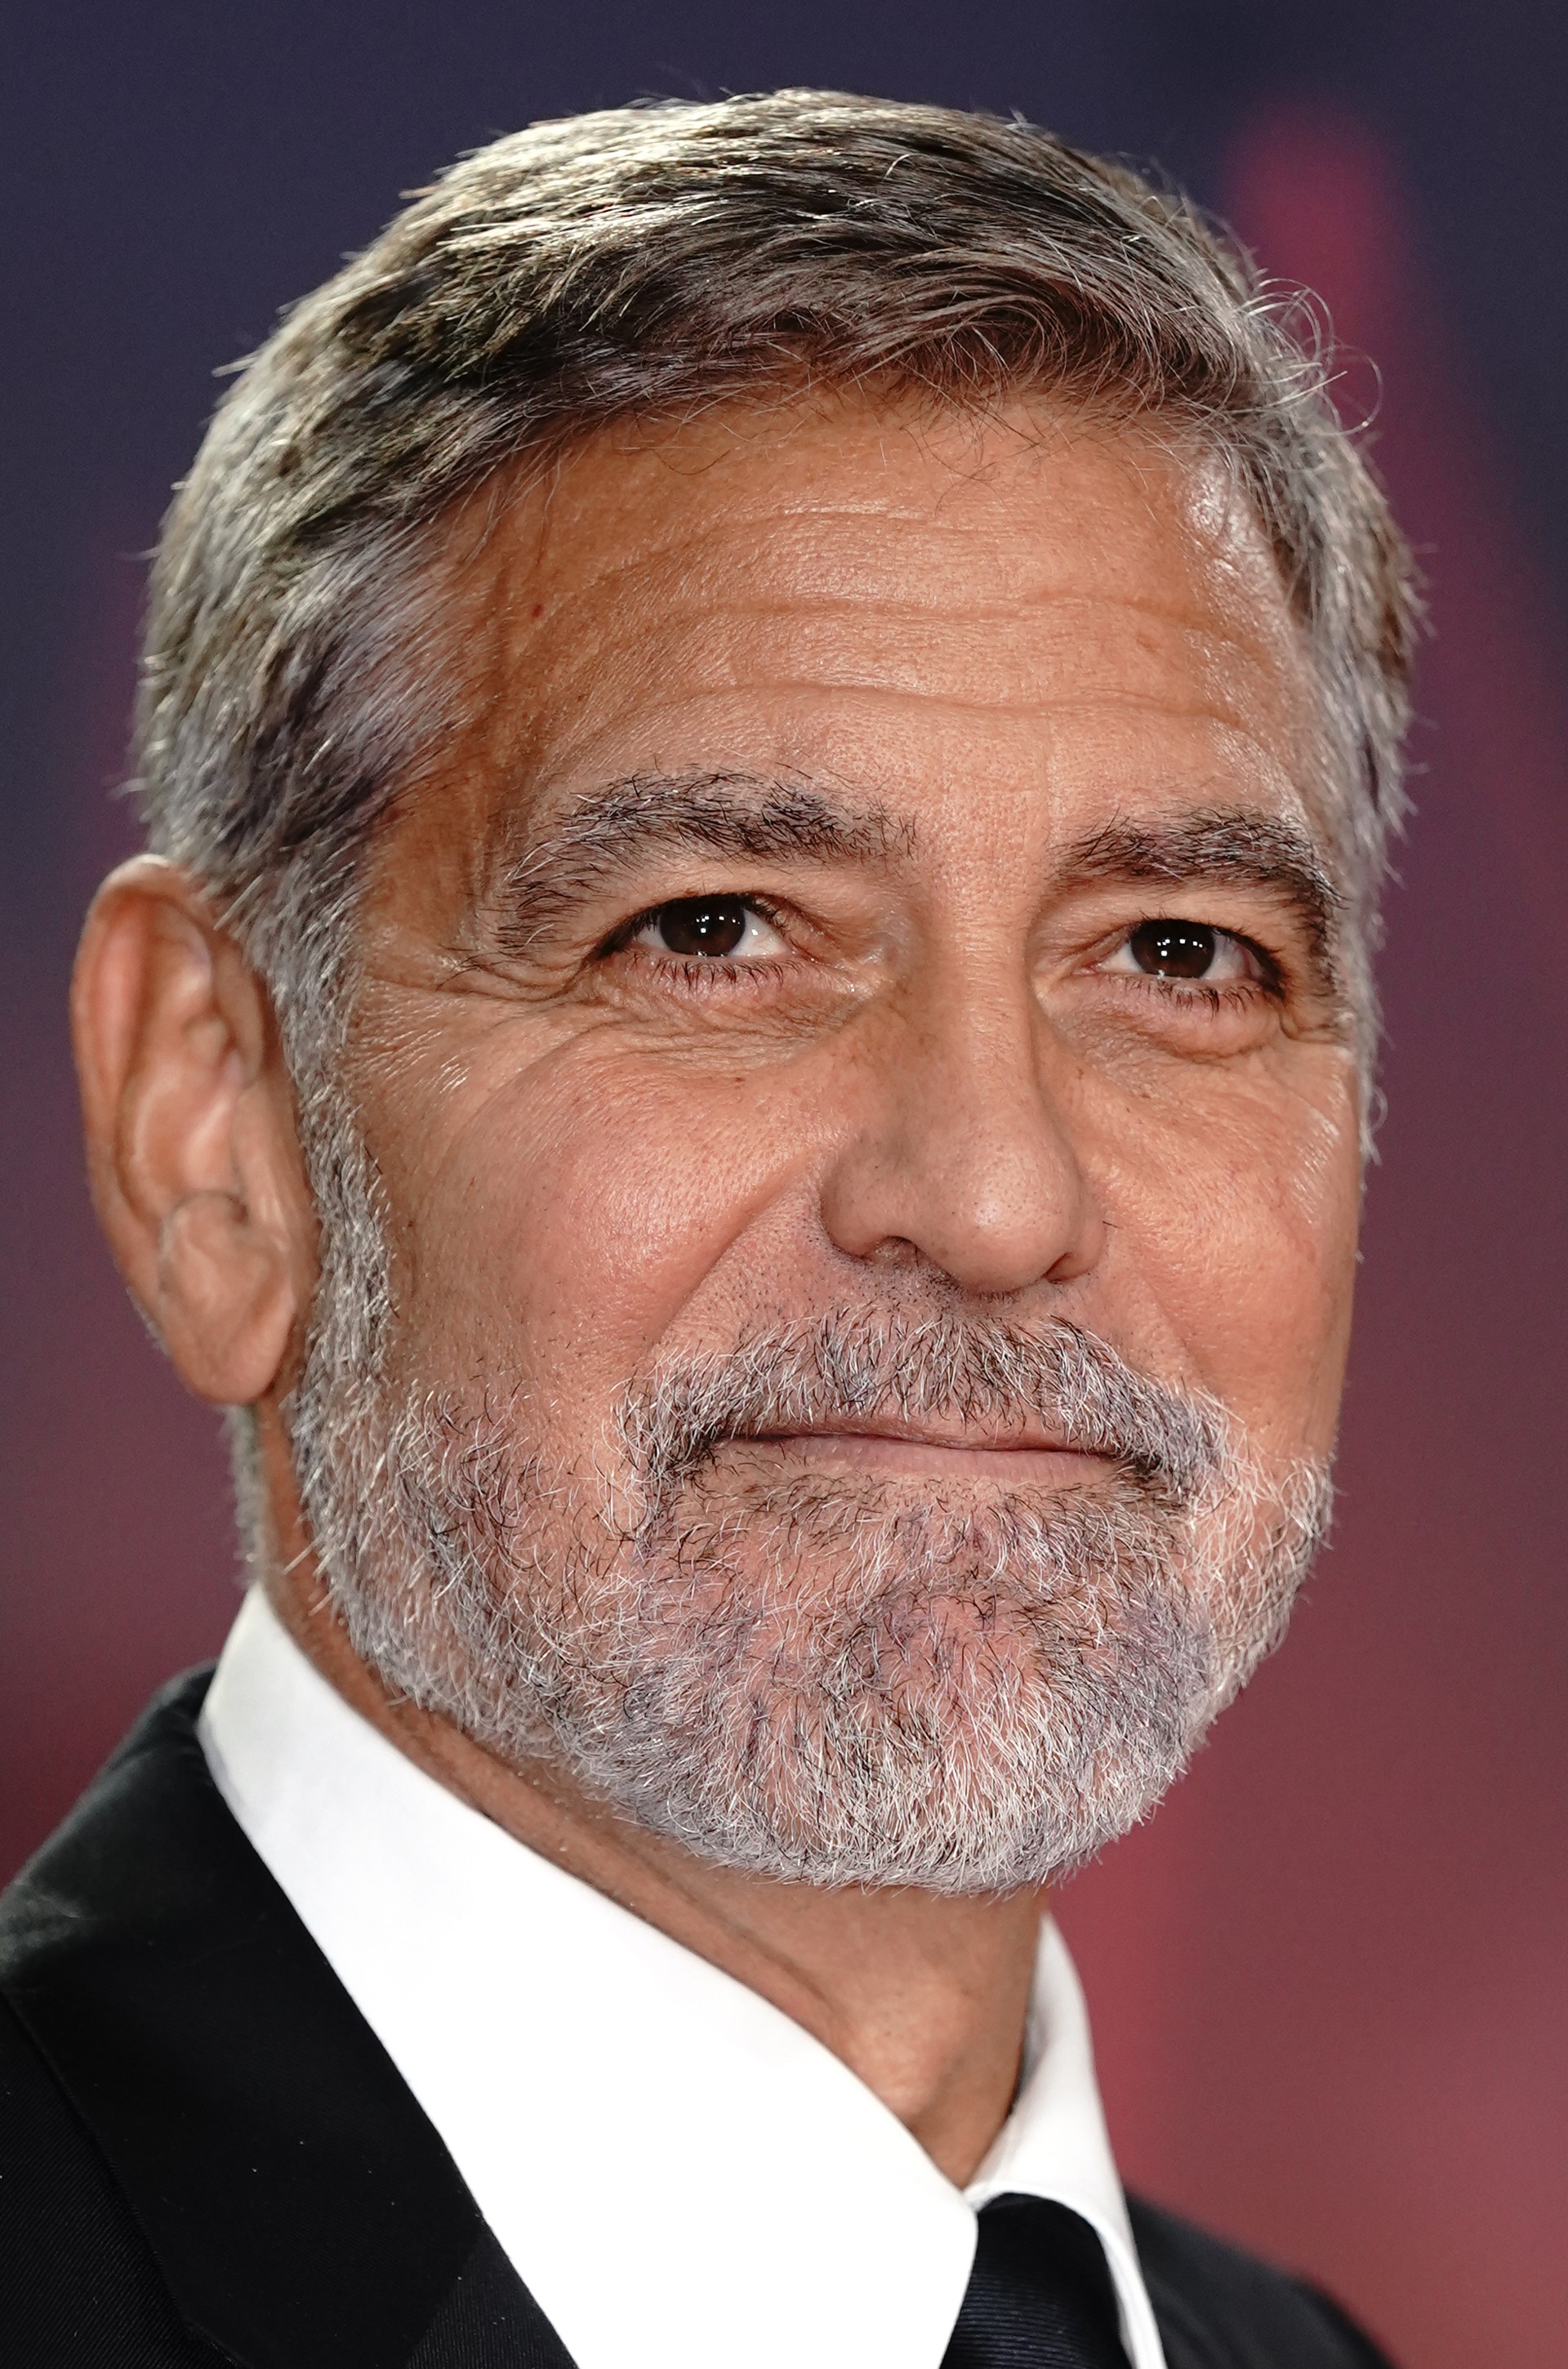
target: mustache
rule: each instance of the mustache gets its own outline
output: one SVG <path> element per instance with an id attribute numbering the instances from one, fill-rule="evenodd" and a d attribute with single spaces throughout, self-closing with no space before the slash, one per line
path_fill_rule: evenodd
<path id="1" fill-rule="evenodd" d="M 667 1507 L 727 1442 L 894 1415 L 903 1419 L 943 1417 L 1001 1435 L 1036 1424 L 1066 1448 L 1113 1459 L 1151 1498 L 1180 1511 L 1230 1481 L 1234 1464 L 1230 1422 L 1218 1399 L 1158 1381 L 1130 1366 L 1110 1344 L 1077 1325 L 1059 1321 L 1031 1330 L 993 1320 L 941 1315 L 915 1322 L 894 1315 L 834 1312 L 763 1330 L 727 1352 L 703 1352 L 656 1368 L 626 1388 L 616 1413 L 621 1443 L 651 1514 Z"/>

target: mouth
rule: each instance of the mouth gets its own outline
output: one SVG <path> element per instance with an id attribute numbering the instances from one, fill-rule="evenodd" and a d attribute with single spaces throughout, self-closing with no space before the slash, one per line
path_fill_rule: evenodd
<path id="1" fill-rule="evenodd" d="M 1067 1488 L 1101 1479 L 1116 1459 L 1028 1430 L 1004 1434 L 973 1432 L 898 1421 L 864 1420 L 856 1425 L 753 1435 L 750 1446 L 773 1448 L 812 1467 L 837 1466 L 935 1479 L 995 1479 L 1013 1484 Z"/>

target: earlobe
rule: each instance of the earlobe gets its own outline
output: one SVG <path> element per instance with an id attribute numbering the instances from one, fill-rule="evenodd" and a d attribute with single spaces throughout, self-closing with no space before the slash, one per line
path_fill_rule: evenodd
<path id="1" fill-rule="evenodd" d="M 314 1230 L 293 1126 L 293 1103 L 265 991 L 195 886 L 175 865 L 145 856 L 120 868 L 100 888 L 85 928 L 73 986 L 72 1014 L 95 1205 L 123 1276 L 189 1388 L 218 1403 L 249 1403 L 271 1390 L 288 1363 L 314 1270 Z"/>

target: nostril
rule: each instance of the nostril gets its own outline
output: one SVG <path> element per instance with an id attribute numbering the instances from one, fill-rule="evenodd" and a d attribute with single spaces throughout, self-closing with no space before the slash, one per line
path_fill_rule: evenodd
<path id="1" fill-rule="evenodd" d="M 885 1237 L 875 1244 L 869 1254 L 873 1263 L 885 1267 L 902 1268 L 922 1263 L 923 1255 L 916 1243 L 909 1238 L 896 1235 Z"/>

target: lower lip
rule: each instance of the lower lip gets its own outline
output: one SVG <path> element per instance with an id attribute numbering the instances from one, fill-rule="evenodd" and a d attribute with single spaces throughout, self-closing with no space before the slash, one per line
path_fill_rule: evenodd
<path id="1" fill-rule="evenodd" d="M 980 1477 L 1059 1487 L 1079 1484 L 1104 1472 L 1106 1459 L 1093 1454 L 1029 1446 L 972 1446 L 859 1433 L 817 1433 L 775 1436 L 753 1444 L 779 1448 L 814 1465 L 839 1465 L 930 1477 Z"/>

